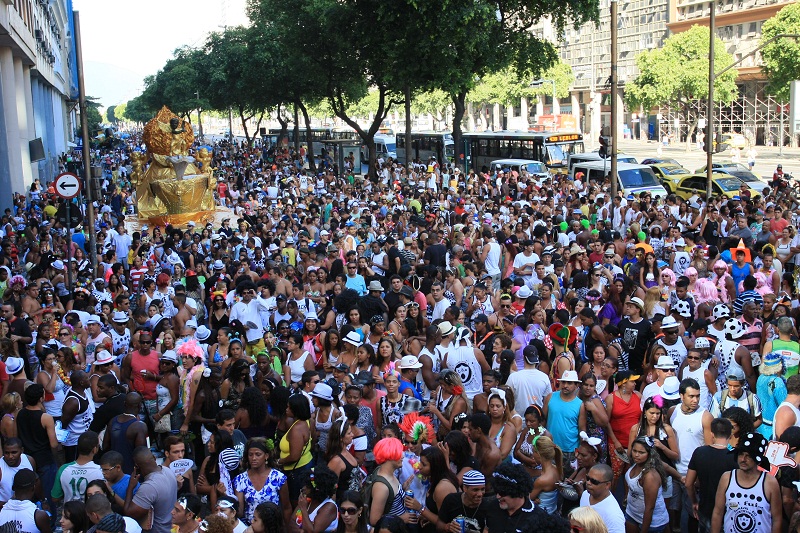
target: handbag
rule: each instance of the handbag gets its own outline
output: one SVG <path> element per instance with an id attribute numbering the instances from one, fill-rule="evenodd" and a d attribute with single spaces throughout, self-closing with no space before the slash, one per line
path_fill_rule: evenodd
<path id="1" fill-rule="evenodd" d="M 166 433 L 170 432 L 172 428 L 171 423 L 171 413 L 168 413 L 161 418 L 155 423 L 154 428 L 155 433 Z"/>

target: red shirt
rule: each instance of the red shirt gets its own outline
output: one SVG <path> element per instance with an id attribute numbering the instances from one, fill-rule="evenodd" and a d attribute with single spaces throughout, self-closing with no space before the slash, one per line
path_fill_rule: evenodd
<path id="1" fill-rule="evenodd" d="M 146 370 L 156 375 L 159 375 L 159 353 L 151 349 L 149 355 L 142 355 L 138 350 L 131 353 L 131 378 L 133 390 L 140 393 L 145 400 L 157 400 L 156 389 L 159 381 L 151 380 L 143 380 L 141 370 Z"/>

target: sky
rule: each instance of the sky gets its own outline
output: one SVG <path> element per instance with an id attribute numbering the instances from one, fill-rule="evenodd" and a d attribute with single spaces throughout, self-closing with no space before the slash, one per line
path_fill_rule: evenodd
<path id="1" fill-rule="evenodd" d="M 246 23 L 245 0 L 139 0 L 130 3 L 113 0 L 73 0 L 73 9 L 80 12 L 80 18 L 86 91 L 87 95 L 99 98 L 104 107 L 124 103 L 142 92 L 144 77 L 156 73 L 172 56 L 174 50 L 184 45 L 201 46 L 209 32 L 220 30 L 224 26 L 233 26 Z M 123 9 L 121 5 L 131 6 Z"/>

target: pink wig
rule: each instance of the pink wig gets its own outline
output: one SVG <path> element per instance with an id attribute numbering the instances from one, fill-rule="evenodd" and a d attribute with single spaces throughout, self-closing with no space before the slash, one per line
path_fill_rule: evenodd
<path id="1" fill-rule="evenodd" d="M 665 268 L 661 270 L 661 276 L 668 275 L 670 278 L 669 286 L 674 286 L 676 282 L 676 277 L 674 273 L 671 269 L 667 268 Z"/>
<path id="2" fill-rule="evenodd" d="M 697 276 L 698 272 L 695 268 L 690 266 L 686 269 L 684 273 L 686 277 L 693 276 Z"/>
<path id="3" fill-rule="evenodd" d="M 756 272 L 754 275 L 757 281 L 757 286 L 755 290 L 762 296 L 768 293 L 773 292 L 767 283 L 767 278 L 765 274 L 761 272 Z"/>
<path id="4" fill-rule="evenodd" d="M 699 304 L 710 302 L 716 302 L 718 299 L 717 287 L 711 280 L 704 278 L 699 278 L 695 284 L 694 295 L 696 303 Z"/>
<path id="5" fill-rule="evenodd" d="M 715 262 L 713 266 L 714 269 L 719 268 L 725 268 L 727 272 L 728 265 L 726 262 L 720 259 Z"/>
<path id="6" fill-rule="evenodd" d="M 401 461 L 403 454 L 403 446 L 400 440 L 396 438 L 385 438 L 378 441 L 375 445 L 373 451 L 374 457 L 377 464 L 382 464 L 388 461 Z"/>

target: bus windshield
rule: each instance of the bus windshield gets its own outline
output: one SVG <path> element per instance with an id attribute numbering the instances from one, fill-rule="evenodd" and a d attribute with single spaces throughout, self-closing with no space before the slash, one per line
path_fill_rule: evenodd
<path id="1" fill-rule="evenodd" d="M 620 180 L 624 188 L 651 187 L 656 187 L 660 185 L 654 173 L 650 169 L 644 168 L 638 168 L 634 169 L 620 170 L 618 173 L 620 177 Z"/>
<path id="2" fill-rule="evenodd" d="M 560 143 L 558 144 L 546 144 L 546 148 L 548 157 L 548 164 L 552 165 L 555 164 L 561 164 L 566 165 L 570 155 L 583 152 L 583 143 Z"/>

